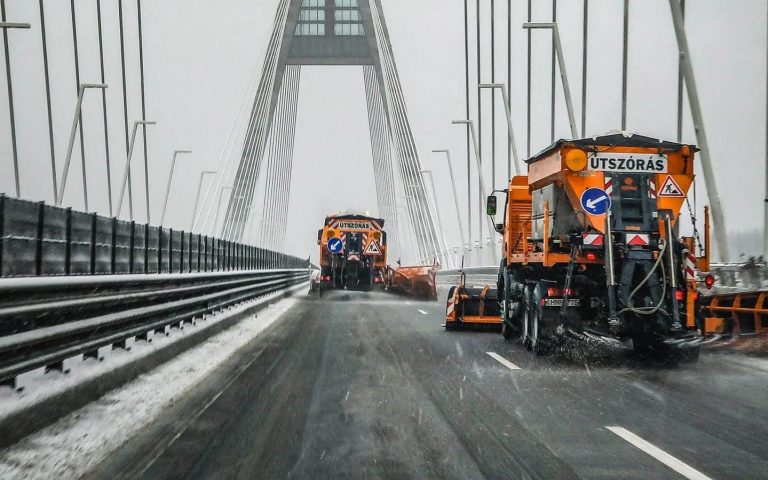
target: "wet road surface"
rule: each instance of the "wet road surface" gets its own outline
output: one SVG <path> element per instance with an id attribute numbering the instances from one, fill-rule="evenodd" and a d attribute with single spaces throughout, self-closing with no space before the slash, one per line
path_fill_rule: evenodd
<path id="1" fill-rule="evenodd" d="M 90 478 L 190 478 L 215 479 L 292 478 L 376 479 L 475 478 L 590 479 L 768 478 L 768 361 L 733 354 L 703 353 L 698 364 L 672 367 L 643 363 L 615 347 L 585 356 L 564 354 L 536 358 L 518 342 L 505 342 L 497 331 L 444 331 L 441 326 L 444 309 L 443 302 L 420 302 L 381 293 L 335 292 L 322 299 L 304 297 L 279 320 L 209 378 L 183 397 L 151 428 L 129 442 L 95 470 Z"/>

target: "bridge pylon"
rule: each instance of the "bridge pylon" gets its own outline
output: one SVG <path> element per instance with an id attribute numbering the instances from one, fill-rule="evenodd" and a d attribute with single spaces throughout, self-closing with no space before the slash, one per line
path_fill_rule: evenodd
<path id="1" fill-rule="evenodd" d="M 407 213 L 416 235 L 418 260 L 429 263 L 441 250 L 433 216 L 429 208 L 424 181 L 419 172 L 422 168 L 408 117 L 404 96 L 380 0 L 281 0 L 278 5 L 260 80 L 248 122 L 239 163 L 233 185 L 233 191 L 225 214 L 222 234 L 227 240 L 241 241 L 252 218 L 256 186 L 267 158 L 266 185 L 260 244 L 280 249 L 284 240 L 288 203 L 301 65 L 361 65 L 363 70 L 379 214 L 388 221 L 388 230 L 396 233 L 398 221 L 396 203 L 398 196 L 394 175 L 393 163 L 397 165 L 401 188 L 415 197 L 408 204 Z"/>

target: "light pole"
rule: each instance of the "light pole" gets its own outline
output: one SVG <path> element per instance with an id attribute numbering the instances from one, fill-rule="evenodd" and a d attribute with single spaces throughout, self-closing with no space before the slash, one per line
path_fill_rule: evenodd
<path id="1" fill-rule="evenodd" d="M 444 261 L 446 258 L 450 260 L 451 267 L 453 267 L 453 263 L 450 254 L 450 250 L 446 239 L 439 208 L 436 193 L 435 185 L 433 177 L 433 172 L 430 170 L 419 170 L 419 173 L 423 175 L 429 175 L 429 178 L 432 191 L 432 197 L 438 223 L 438 227 L 441 233 L 443 244 L 443 248 L 445 253 L 443 255 Z"/>
<path id="2" fill-rule="evenodd" d="M 523 29 L 548 29 L 552 31 L 554 44 L 564 93 L 572 138 L 574 139 L 578 138 L 578 133 L 576 127 L 576 123 L 572 103 L 571 95 L 565 65 L 562 47 L 560 39 L 558 27 L 556 22 L 536 23 L 527 22 L 523 24 Z"/>
<path id="3" fill-rule="evenodd" d="M 520 169 L 518 161 L 518 156 L 511 115 L 510 102 L 506 86 L 504 84 L 496 83 L 490 84 L 482 84 L 478 87 L 481 88 L 500 89 L 501 91 L 505 110 L 508 129 L 508 134 L 509 150 L 511 153 L 511 161 L 514 165 L 516 175 L 520 175 Z M 511 179 L 511 167 L 508 163 L 508 180 Z"/>
<path id="4" fill-rule="evenodd" d="M 482 172 L 482 166 L 478 141 L 474 126 L 474 122 L 471 120 L 453 120 L 452 124 L 465 124 L 469 129 L 473 143 L 481 192 L 481 196 L 483 199 L 487 198 L 486 190 Z M 495 227 L 489 215 L 483 215 L 483 205 L 480 205 L 480 215 L 485 217 L 488 223 L 489 233 L 495 231 Z M 494 264 L 498 263 L 498 258 L 496 250 L 492 248 L 492 257 Z M 478 242 L 479 248 L 482 248 L 482 238 L 481 236 Z"/>
<path id="5" fill-rule="evenodd" d="M 63 169 L 61 181 L 59 183 L 58 197 L 56 200 L 56 206 L 61 206 L 63 200 L 70 163 L 74 144 L 75 136 L 80 118 L 82 103 L 85 91 L 88 89 L 105 89 L 109 86 L 106 84 L 81 84 L 79 87 L 78 98 L 75 111 L 71 129 L 67 152 Z M 87 189 L 87 185 L 83 185 L 84 193 Z"/>
<path id="6" fill-rule="evenodd" d="M 133 129 L 129 144 L 129 148 L 123 178 L 121 182 L 121 187 L 118 199 L 118 205 L 116 215 L 119 218 L 121 212 L 124 193 L 125 193 L 125 189 L 130 173 L 130 167 L 137 130 L 139 125 L 155 125 L 156 121 L 149 121 L 142 120 L 134 122 Z M 148 180 L 147 178 L 146 186 L 148 191 Z M 147 223 L 149 223 L 149 214 L 147 217 Z M 148 199 L 148 192 L 147 194 L 147 201 Z M 149 208 L 147 202 L 147 209 Z"/>
<path id="7" fill-rule="evenodd" d="M 453 169 L 450 155 L 450 151 L 446 149 L 440 150 L 432 150 L 433 153 L 445 153 L 448 165 L 456 211 L 456 216 L 458 223 L 461 242 L 462 248 L 462 255 L 465 249 L 465 240 L 463 223 L 461 217 L 457 192 Z"/>
<path id="8" fill-rule="evenodd" d="M 165 196 L 161 216 L 160 227 L 164 226 L 164 221 L 169 195 L 175 164 L 177 155 L 180 153 L 185 154 L 190 154 L 193 152 L 190 150 L 175 150 L 173 154 L 172 162 L 169 174 Z"/>
<path id="9" fill-rule="evenodd" d="M 414 207 L 413 208 L 412 202 L 417 198 L 413 195 L 404 195 L 403 198 L 406 202 L 405 207 L 409 217 L 410 217 Z M 414 239 L 414 248 L 415 246 L 414 255 L 416 255 L 420 251 L 419 246 L 419 242 L 420 240 L 418 235 L 416 229 L 412 227 L 412 232 Z M 428 262 L 426 257 L 418 258 L 417 256 L 419 262 L 424 263 Z M 413 222 L 411 222 L 411 226 L 413 226 Z"/>
<path id="10" fill-rule="evenodd" d="M 194 204 L 192 216 L 192 221 L 190 225 L 190 232 L 192 232 L 194 228 L 195 218 L 197 214 L 197 210 L 199 205 L 199 199 L 200 199 L 203 177 L 208 174 L 215 174 L 217 171 L 202 171 L 200 177 L 199 185 L 197 191 Z"/>
<path id="11" fill-rule="evenodd" d="M 30 23 L 22 23 L 6 22 L 0 22 L 0 27 L 3 31 L 3 35 L 8 94 L 12 150 L 15 180 L 16 197 L 20 198 L 20 188 L 17 143 L 16 138 L 12 83 L 8 37 L 7 29 L 31 29 Z M 3 18 L 6 12 L 3 10 Z"/>

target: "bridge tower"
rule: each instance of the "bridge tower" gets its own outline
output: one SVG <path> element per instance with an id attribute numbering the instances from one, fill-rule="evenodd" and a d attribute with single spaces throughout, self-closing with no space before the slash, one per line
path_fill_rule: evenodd
<path id="1" fill-rule="evenodd" d="M 401 85 L 380 0 L 280 0 L 249 121 L 230 200 L 226 211 L 222 234 L 226 239 L 240 241 L 251 218 L 256 185 L 267 157 L 266 198 L 274 208 L 264 208 L 263 225 L 272 227 L 263 233 L 262 243 L 276 248 L 284 237 L 287 212 L 300 75 L 302 65 L 359 65 L 363 68 L 377 199 L 380 215 L 387 220 L 391 232 L 397 232 L 397 196 L 393 170 L 393 153 L 401 183 L 408 197 L 407 210 L 418 244 L 418 259 L 428 261 L 442 251 L 429 207 L 419 159 L 408 117 Z"/>

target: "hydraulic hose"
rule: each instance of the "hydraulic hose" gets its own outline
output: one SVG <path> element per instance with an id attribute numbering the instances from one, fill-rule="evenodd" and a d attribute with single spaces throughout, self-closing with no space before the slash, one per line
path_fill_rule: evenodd
<path id="1" fill-rule="evenodd" d="M 666 290 L 666 274 L 663 261 L 665 252 L 668 247 L 667 243 L 662 237 L 659 241 L 661 245 L 657 259 L 649 272 L 643 279 L 631 292 L 628 299 L 629 306 L 617 312 L 620 314 L 627 312 L 631 312 L 640 315 L 650 315 L 654 314 L 660 309 L 663 304 Z M 661 264 L 662 276 L 662 294 L 657 305 L 650 307 L 634 307 L 632 300 L 634 296 L 647 282 L 659 266 Z M 663 309 L 662 312 L 666 313 Z"/>

